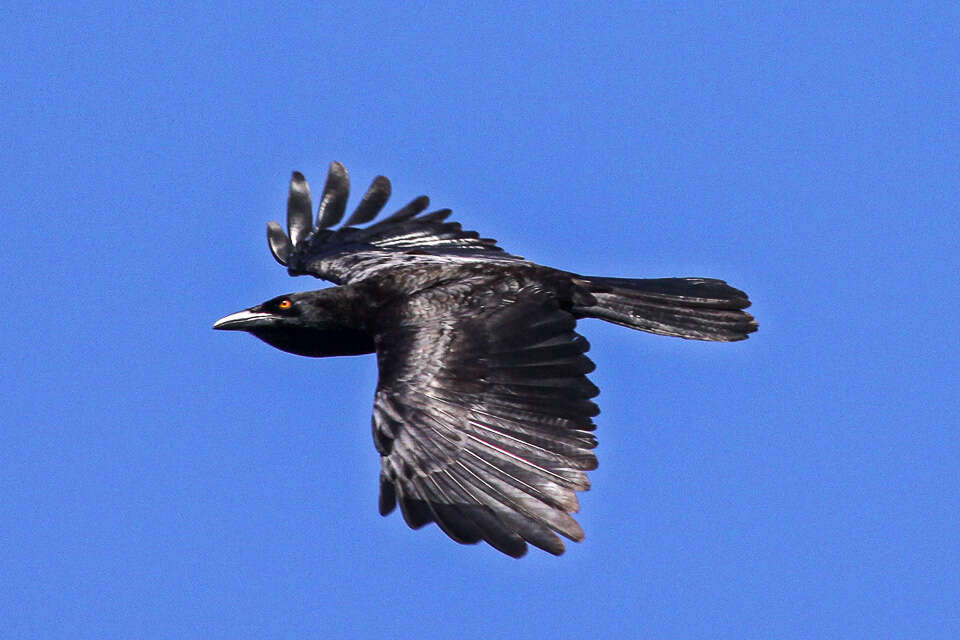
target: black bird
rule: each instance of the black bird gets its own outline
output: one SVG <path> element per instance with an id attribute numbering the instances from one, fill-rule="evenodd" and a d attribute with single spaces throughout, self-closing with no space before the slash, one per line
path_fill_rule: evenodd
<path id="1" fill-rule="evenodd" d="M 374 225 L 357 227 L 374 219 L 390 197 L 390 181 L 378 175 L 344 226 L 333 229 L 344 216 L 349 192 L 348 173 L 340 163 L 331 164 L 314 225 L 309 185 L 302 174 L 294 171 L 290 185 L 286 234 L 275 221 L 267 224 L 271 254 L 295 276 L 309 274 L 341 286 L 281 296 L 216 321 L 214 329 L 247 331 L 276 348 L 300 355 L 315 357 L 377 353 L 379 377 L 373 408 L 373 439 L 381 458 L 379 509 L 384 516 L 399 504 L 406 523 L 414 529 L 435 521 L 449 537 L 460 543 L 486 542 L 514 558 L 525 554 L 528 542 L 557 556 L 565 550 L 557 534 L 581 542 L 585 533 L 570 514 L 578 511 L 576 492 L 590 488 L 586 472 L 596 468 L 594 426 L 596 388 L 585 376 L 595 368 L 586 354 L 589 342 L 574 331 L 578 318 L 595 318 L 657 334 L 709 341 L 741 341 L 758 328 L 752 316 L 742 310 L 751 304 L 746 294 L 714 278 L 629 279 L 585 276 L 545 267 L 503 251 L 492 241 L 447 220 L 449 208 L 423 214 L 430 200 L 423 195 Z"/>

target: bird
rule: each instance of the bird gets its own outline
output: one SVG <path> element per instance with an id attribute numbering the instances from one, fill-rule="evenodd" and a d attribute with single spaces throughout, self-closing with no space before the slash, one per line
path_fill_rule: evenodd
<path id="1" fill-rule="evenodd" d="M 399 507 L 406 524 L 415 530 L 433 522 L 456 543 L 485 543 L 515 559 L 527 554 L 528 544 L 558 556 L 565 552 L 563 538 L 580 543 L 585 532 L 572 515 L 580 510 L 577 493 L 591 488 L 587 472 L 597 468 L 595 426 L 597 387 L 586 377 L 595 367 L 587 354 L 590 344 L 576 330 L 578 319 L 595 318 L 643 332 L 703 341 L 739 342 L 758 329 L 747 294 L 719 279 L 696 277 L 641 279 L 588 276 L 544 266 L 503 250 L 496 242 L 449 220 L 450 208 L 427 212 L 430 198 L 421 196 L 372 225 L 391 195 L 391 181 L 377 175 L 347 220 L 338 227 L 346 212 L 350 186 L 348 171 L 335 161 L 330 166 L 314 220 L 310 186 L 301 172 L 292 172 L 287 203 L 287 232 L 276 222 L 267 223 L 267 240 L 272 255 L 292 276 L 312 275 L 337 286 L 283 295 L 217 320 L 213 329 L 245 331 L 276 348 L 299 356 L 318 357 L 376 354 L 378 370 L 372 417 L 373 443 L 380 456 L 379 511 L 384 517 Z"/>

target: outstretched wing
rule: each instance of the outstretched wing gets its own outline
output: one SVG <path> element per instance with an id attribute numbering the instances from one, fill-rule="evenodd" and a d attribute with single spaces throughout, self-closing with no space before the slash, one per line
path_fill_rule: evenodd
<path id="1" fill-rule="evenodd" d="M 465 544 L 482 540 L 514 558 L 525 554 L 528 542 L 558 556 L 565 549 L 557 533 L 578 542 L 585 534 L 570 514 L 579 509 L 576 492 L 590 488 L 585 471 L 596 468 L 592 417 L 599 411 L 591 399 L 599 391 L 585 376 L 595 367 L 585 354 L 590 344 L 574 331 L 575 317 L 560 308 L 554 295 L 539 284 L 527 284 L 508 276 L 489 276 L 484 282 L 460 283 L 448 289 L 424 291 L 405 302 L 385 324 L 391 328 L 377 336 L 379 372 L 373 419 L 374 440 L 382 458 L 379 511 L 386 516 L 398 503 L 408 525 L 414 529 L 435 521 L 450 538 Z"/>
<path id="2" fill-rule="evenodd" d="M 445 222 L 451 211 L 443 209 L 423 214 L 429 205 L 428 196 L 420 196 L 388 217 L 366 228 L 354 227 L 374 220 L 390 197 L 391 183 L 384 175 L 376 177 L 359 204 L 341 228 L 332 229 L 344 216 L 349 193 L 349 175 L 341 163 L 334 162 L 330 166 L 314 225 L 310 189 L 302 173 L 294 172 L 290 184 L 287 217 L 288 234 L 275 221 L 268 224 L 268 242 L 273 256 L 294 275 L 308 274 L 340 284 L 359 281 L 381 270 L 420 262 L 517 261 L 523 259 L 504 252 L 493 239 L 480 238 L 478 232 L 463 230 L 458 222 Z"/>

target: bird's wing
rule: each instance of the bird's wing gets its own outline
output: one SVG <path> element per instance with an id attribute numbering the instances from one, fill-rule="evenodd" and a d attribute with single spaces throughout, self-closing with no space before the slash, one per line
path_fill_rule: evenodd
<path id="1" fill-rule="evenodd" d="M 314 224 L 309 185 L 302 174 L 294 171 L 290 184 L 287 215 L 288 234 L 275 222 L 268 223 L 268 242 L 275 260 L 288 267 L 291 276 L 307 274 L 340 284 L 362 280 L 382 270 L 408 264 L 434 262 L 506 261 L 515 262 L 523 259 L 504 252 L 493 239 L 480 238 L 477 232 L 464 230 L 459 223 L 445 221 L 452 211 L 445 209 L 423 214 L 429 205 L 429 198 L 421 196 L 379 222 L 364 228 L 354 227 L 372 221 L 386 204 L 391 192 L 390 180 L 380 175 L 375 179 L 354 211 L 339 229 L 332 229 L 344 217 L 349 191 L 349 176 L 342 164 L 334 162 L 330 167 Z"/>
<path id="2" fill-rule="evenodd" d="M 441 290 L 429 290 L 412 297 L 386 324 L 392 328 L 377 335 L 379 374 L 373 417 L 374 441 L 382 457 L 379 511 L 386 516 L 399 503 L 405 520 L 413 529 L 435 521 L 450 538 L 462 543 L 486 542 L 508 555 L 519 557 L 526 552 L 526 541 L 558 556 L 565 547 L 555 532 L 577 542 L 583 538 L 583 530 L 570 514 L 579 508 L 575 492 L 590 488 L 585 471 L 596 468 L 592 417 L 599 411 L 591 399 L 599 390 L 585 377 L 595 366 L 585 354 L 590 344 L 574 331 L 575 321 L 542 286 L 496 276 L 500 281 L 479 286 L 460 283 Z"/>

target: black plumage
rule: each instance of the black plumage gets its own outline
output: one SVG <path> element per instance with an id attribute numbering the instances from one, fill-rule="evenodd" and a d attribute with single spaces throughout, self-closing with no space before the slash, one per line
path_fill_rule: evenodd
<path id="1" fill-rule="evenodd" d="M 390 196 L 390 181 L 379 175 L 343 227 L 332 229 L 345 215 L 350 181 L 342 164 L 332 163 L 314 224 L 309 186 L 300 172 L 292 174 L 288 204 L 288 234 L 274 221 L 267 226 L 271 254 L 294 275 L 308 274 L 337 283 L 337 287 L 282 296 L 219 320 L 213 328 L 247 331 L 279 349 L 311 357 L 376 353 L 380 372 L 373 408 L 373 439 L 381 458 L 380 512 L 386 516 L 398 505 L 407 524 L 415 529 L 433 521 L 452 539 L 466 544 L 483 541 L 516 558 L 526 553 L 527 542 L 557 555 L 565 549 L 557 533 L 571 540 L 582 541 L 584 532 L 570 514 L 578 510 L 577 492 L 590 488 L 586 472 L 596 468 L 594 426 L 596 387 L 585 377 L 595 367 L 586 354 L 590 344 L 574 331 L 579 318 L 592 317 L 648 332 L 700 340 L 733 341 L 745 339 L 758 325 L 744 309 L 750 305 L 747 295 L 719 280 L 703 278 L 634 279 L 590 277 L 545 267 L 504 251 L 494 242 L 447 220 L 449 209 L 425 213 L 430 201 L 423 195 L 384 219 L 364 228 L 353 226 L 373 221 Z"/>

